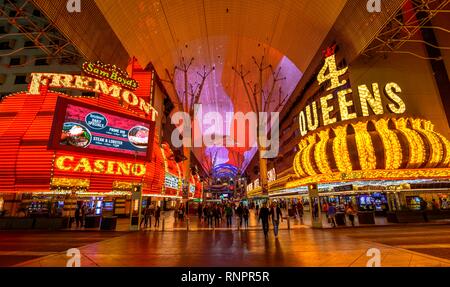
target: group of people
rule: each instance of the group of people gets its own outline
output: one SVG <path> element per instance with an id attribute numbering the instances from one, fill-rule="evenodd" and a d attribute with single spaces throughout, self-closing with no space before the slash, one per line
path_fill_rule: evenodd
<path id="1" fill-rule="evenodd" d="M 323 207 L 324 212 L 328 215 L 327 216 L 329 222 L 333 227 L 337 227 L 336 216 L 336 212 L 337 214 L 338 210 L 344 212 L 348 217 L 350 221 L 352 226 L 355 226 L 355 217 L 357 213 L 356 209 L 355 209 L 350 201 L 347 205 L 341 204 L 337 206 L 333 203 L 324 202 Z"/>
<path id="2" fill-rule="evenodd" d="M 143 224 L 145 229 L 152 226 L 152 217 L 156 218 L 155 219 L 154 226 L 155 228 L 160 226 L 161 209 L 159 205 L 156 208 L 152 205 L 147 205 L 146 207 L 142 209 L 142 218 L 140 224 L 141 229 Z"/>
<path id="3" fill-rule="evenodd" d="M 85 203 L 81 204 L 77 204 L 75 211 L 74 218 L 75 218 L 76 226 L 77 228 L 84 227 L 86 215 L 87 215 L 92 211 L 90 211 Z"/>
<path id="4" fill-rule="evenodd" d="M 259 209 L 258 214 L 258 221 L 261 221 L 264 234 L 264 235 L 266 239 L 268 238 L 269 228 L 269 220 L 271 217 L 272 221 L 274 235 L 276 239 L 278 236 L 278 231 L 279 225 L 283 220 L 283 215 L 280 207 L 277 203 L 273 203 L 270 208 L 268 208 L 266 203 L 263 203 L 262 207 Z"/>
<path id="5" fill-rule="evenodd" d="M 214 204 L 199 205 L 197 211 L 199 222 L 203 223 L 207 223 L 208 228 L 217 227 L 221 226 L 224 219 L 226 218 L 227 228 L 231 228 L 233 223 L 233 216 L 237 217 L 238 223 L 239 228 L 248 228 L 248 224 L 250 211 L 248 207 L 241 204 L 237 206 L 233 203 L 222 204 L 223 203 L 218 203 Z"/>

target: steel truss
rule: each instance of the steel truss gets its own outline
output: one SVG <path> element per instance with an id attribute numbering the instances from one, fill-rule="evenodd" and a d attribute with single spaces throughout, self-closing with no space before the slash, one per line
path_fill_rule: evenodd
<path id="1" fill-rule="evenodd" d="M 429 26 L 425 25 L 439 13 L 450 13 L 449 6 L 450 0 L 406 0 L 413 2 L 414 9 L 400 9 L 378 34 L 370 45 L 366 48 L 362 54 L 368 56 L 372 56 L 378 53 L 392 53 L 409 54 L 422 59 L 426 59 L 441 60 L 436 58 L 429 58 L 407 50 L 402 50 L 403 46 L 408 43 L 420 43 L 444 50 L 450 50 L 450 47 L 438 47 L 422 39 L 422 37 L 416 37 L 417 33 L 422 29 L 434 29 L 450 33 L 449 27 Z M 417 17 L 419 13 L 425 12 L 426 17 Z"/>
<path id="2" fill-rule="evenodd" d="M 27 11 L 33 11 L 38 8 L 29 0 L 25 0 L 22 2 L 5 0 L 5 4 L 0 6 L 0 23 L 6 21 L 11 25 L 17 28 L 18 33 L 7 34 L 0 36 L 0 40 L 10 36 L 19 34 L 24 36 L 34 43 L 34 47 L 22 47 L 2 56 L 11 56 L 27 48 L 38 48 L 44 52 L 46 56 L 40 59 L 58 59 L 60 63 L 71 64 L 79 64 L 80 59 L 84 58 L 70 42 L 63 36 L 61 34 L 54 25 L 47 20 L 43 15 L 35 15 Z"/>

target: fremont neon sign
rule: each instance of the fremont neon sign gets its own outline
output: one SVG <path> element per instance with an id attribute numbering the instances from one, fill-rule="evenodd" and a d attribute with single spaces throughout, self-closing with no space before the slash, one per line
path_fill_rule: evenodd
<path id="1" fill-rule="evenodd" d="M 158 112 L 147 102 L 132 92 L 118 85 L 108 83 L 102 80 L 84 76 L 52 73 L 31 73 L 32 79 L 29 88 L 29 93 L 33 95 L 39 95 L 42 87 L 57 88 L 73 89 L 90 92 L 105 94 L 119 100 L 120 98 L 125 103 L 132 107 L 139 109 L 152 118 L 152 120 L 155 120 Z"/>
<path id="2" fill-rule="evenodd" d="M 55 163 L 56 168 L 61 171 L 67 171 L 85 173 L 91 173 L 111 175 L 128 176 L 132 176 L 141 177 L 146 174 L 146 166 L 143 164 L 127 162 L 107 160 L 91 160 L 87 158 L 83 158 L 77 159 L 73 156 L 60 156 L 56 158 Z"/>

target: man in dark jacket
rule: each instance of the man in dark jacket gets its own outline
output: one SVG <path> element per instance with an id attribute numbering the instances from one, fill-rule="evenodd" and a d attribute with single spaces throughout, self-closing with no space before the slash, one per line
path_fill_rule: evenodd
<path id="1" fill-rule="evenodd" d="M 262 207 L 259 211 L 259 220 L 261 220 L 264 234 L 266 239 L 268 238 L 269 224 L 269 220 L 270 212 L 265 203 L 264 203 Z"/>
<path id="2" fill-rule="evenodd" d="M 274 228 L 274 233 L 276 239 L 278 236 L 278 229 L 280 221 L 281 220 L 282 222 L 282 215 L 281 208 L 276 204 L 277 203 L 273 204 L 271 210 L 270 209 L 270 214 Z"/>

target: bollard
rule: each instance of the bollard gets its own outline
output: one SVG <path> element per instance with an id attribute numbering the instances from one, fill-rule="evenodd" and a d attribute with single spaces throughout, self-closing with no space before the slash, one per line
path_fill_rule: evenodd
<path id="1" fill-rule="evenodd" d="M 290 217 L 288 214 L 287 218 L 288 230 L 290 230 Z"/>
<path id="2" fill-rule="evenodd" d="M 187 230 L 188 232 L 189 230 L 189 218 L 186 218 Z"/>
<path id="3" fill-rule="evenodd" d="M 162 228 L 161 231 L 164 231 L 165 227 L 165 218 L 163 217 L 162 223 L 162 227 L 160 228 Z"/>

